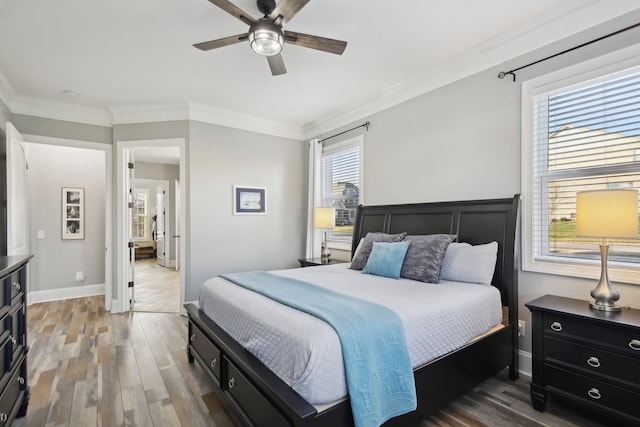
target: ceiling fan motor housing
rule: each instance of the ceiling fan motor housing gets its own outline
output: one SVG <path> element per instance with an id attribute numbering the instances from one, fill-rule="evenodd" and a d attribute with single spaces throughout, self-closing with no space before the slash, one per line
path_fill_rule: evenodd
<path id="1" fill-rule="evenodd" d="M 265 16 L 267 16 L 271 14 L 275 8 L 276 4 L 275 0 L 257 0 L 257 6 L 260 12 Z"/>

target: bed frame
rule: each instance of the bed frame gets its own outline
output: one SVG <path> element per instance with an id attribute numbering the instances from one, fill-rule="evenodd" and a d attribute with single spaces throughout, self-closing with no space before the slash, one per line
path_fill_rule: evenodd
<path id="1" fill-rule="evenodd" d="M 508 366 L 510 379 L 518 379 L 518 318 L 515 238 L 520 196 L 515 194 L 514 198 L 468 201 L 376 206 L 360 206 L 357 211 L 352 246 L 352 255 L 360 239 L 370 232 L 421 234 L 449 233 L 458 235 L 458 241 L 479 244 L 498 241 L 498 257 L 492 285 L 500 290 L 504 312 L 503 323 L 505 327 L 414 370 L 418 400 L 418 410 L 390 420 L 384 426 L 400 426 L 419 421 L 436 411 L 489 377 Z M 185 304 L 189 319 L 188 357 L 190 362 L 197 361 L 211 377 L 244 423 L 249 426 L 327 426 L 331 427 L 354 426 L 348 399 L 320 413 L 241 346 L 193 304 Z"/>

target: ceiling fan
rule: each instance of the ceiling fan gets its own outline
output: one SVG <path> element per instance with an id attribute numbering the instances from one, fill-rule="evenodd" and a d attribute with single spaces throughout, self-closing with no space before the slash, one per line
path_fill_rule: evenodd
<path id="1" fill-rule="evenodd" d="M 265 15 L 259 19 L 255 19 L 227 0 L 209 0 L 209 1 L 248 25 L 250 27 L 248 33 L 241 34 L 215 40 L 194 44 L 193 46 L 201 50 L 206 51 L 230 45 L 248 40 L 252 49 L 260 55 L 266 56 L 272 75 L 281 75 L 287 73 L 281 53 L 284 43 L 286 43 L 340 55 L 344 52 L 347 42 L 311 35 L 284 30 L 283 25 L 293 18 L 310 0 L 281 0 L 276 4 L 275 0 L 257 0 L 258 10 Z"/>

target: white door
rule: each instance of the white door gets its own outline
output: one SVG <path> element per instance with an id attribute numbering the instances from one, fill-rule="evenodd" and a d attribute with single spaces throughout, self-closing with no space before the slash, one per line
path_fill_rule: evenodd
<path id="1" fill-rule="evenodd" d="M 27 174 L 26 144 L 23 137 L 11 123 L 7 122 L 6 133 L 7 182 L 7 255 L 27 255 L 29 251 L 29 224 Z"/>
<path id="2" fill-rule="evenodd" d="M 127 190 L 127 211 L 126 220 L 128 225 L 127 248 L 129 254 L 128 259 L 128 264 L 127 285 L 129 301 L 129 310 L 132 310 L 135 302 L 135 246 L 133 224 L 135 205 L 135 185 L 134 150 L 125 150 L 125 159 L 127 170 L 125 174 L 125 187 Z"/>
<path id="3" fill-rule="evenodd" d="M 175 247 L 175 257 L 176 261 L 175 266 L 177 272 L 180 268 L 180 214 L 179 216 L 180 210 L 180 182 L 176 180 L 175 183 L 175 233 L 174 237 Z"/>
<path id="4" fill-rule="evenodd" d="M 165 248 L 165 205 L 166 193 L 163 185 L 159 184 L 156 188 L 156 239 L 157 261 L 159 265 L 164 267 L 166 265 Z"/>

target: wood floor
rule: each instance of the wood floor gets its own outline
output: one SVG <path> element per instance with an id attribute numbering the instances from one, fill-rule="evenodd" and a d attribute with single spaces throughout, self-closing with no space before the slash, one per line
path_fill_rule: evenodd
<path id="1" fill-rule="evenodd" d="M 97 296 L 70 300 L 33 304 L 27 310 L 29 352 L 28 357 L 28 380 L 31 391 L 31 399 L 26 416 L 15 421 L 14 426 L 209 426 L 227 427 L 239 425 L 237 419 L 214 388 L 212 382 L 197 365 L 188 363 L 186 353 L 186 318 L 174 313 L 136 312 L 114 315 L 105 311 L 102 297 Z M 550 426 L 565 427 L 578 426 L 593 427 L 606 425 L 552 400 L 545 413 L 532 410 L 528 393 L 528 379 L 524 378 L 512 383 L 503 371 L 474 389 L 434 416 L 421 422 L 417 426 Z"/>
<path id="2" fill-rule="evenodd" d="M 178 313 L 180 301 L 180 279 L 179 272 L 172 268 L 168 268 L 157 265 L 157 258 L 136 259 L 135 266 L 135 294 L 133 311 L 162 312 Z"/>

